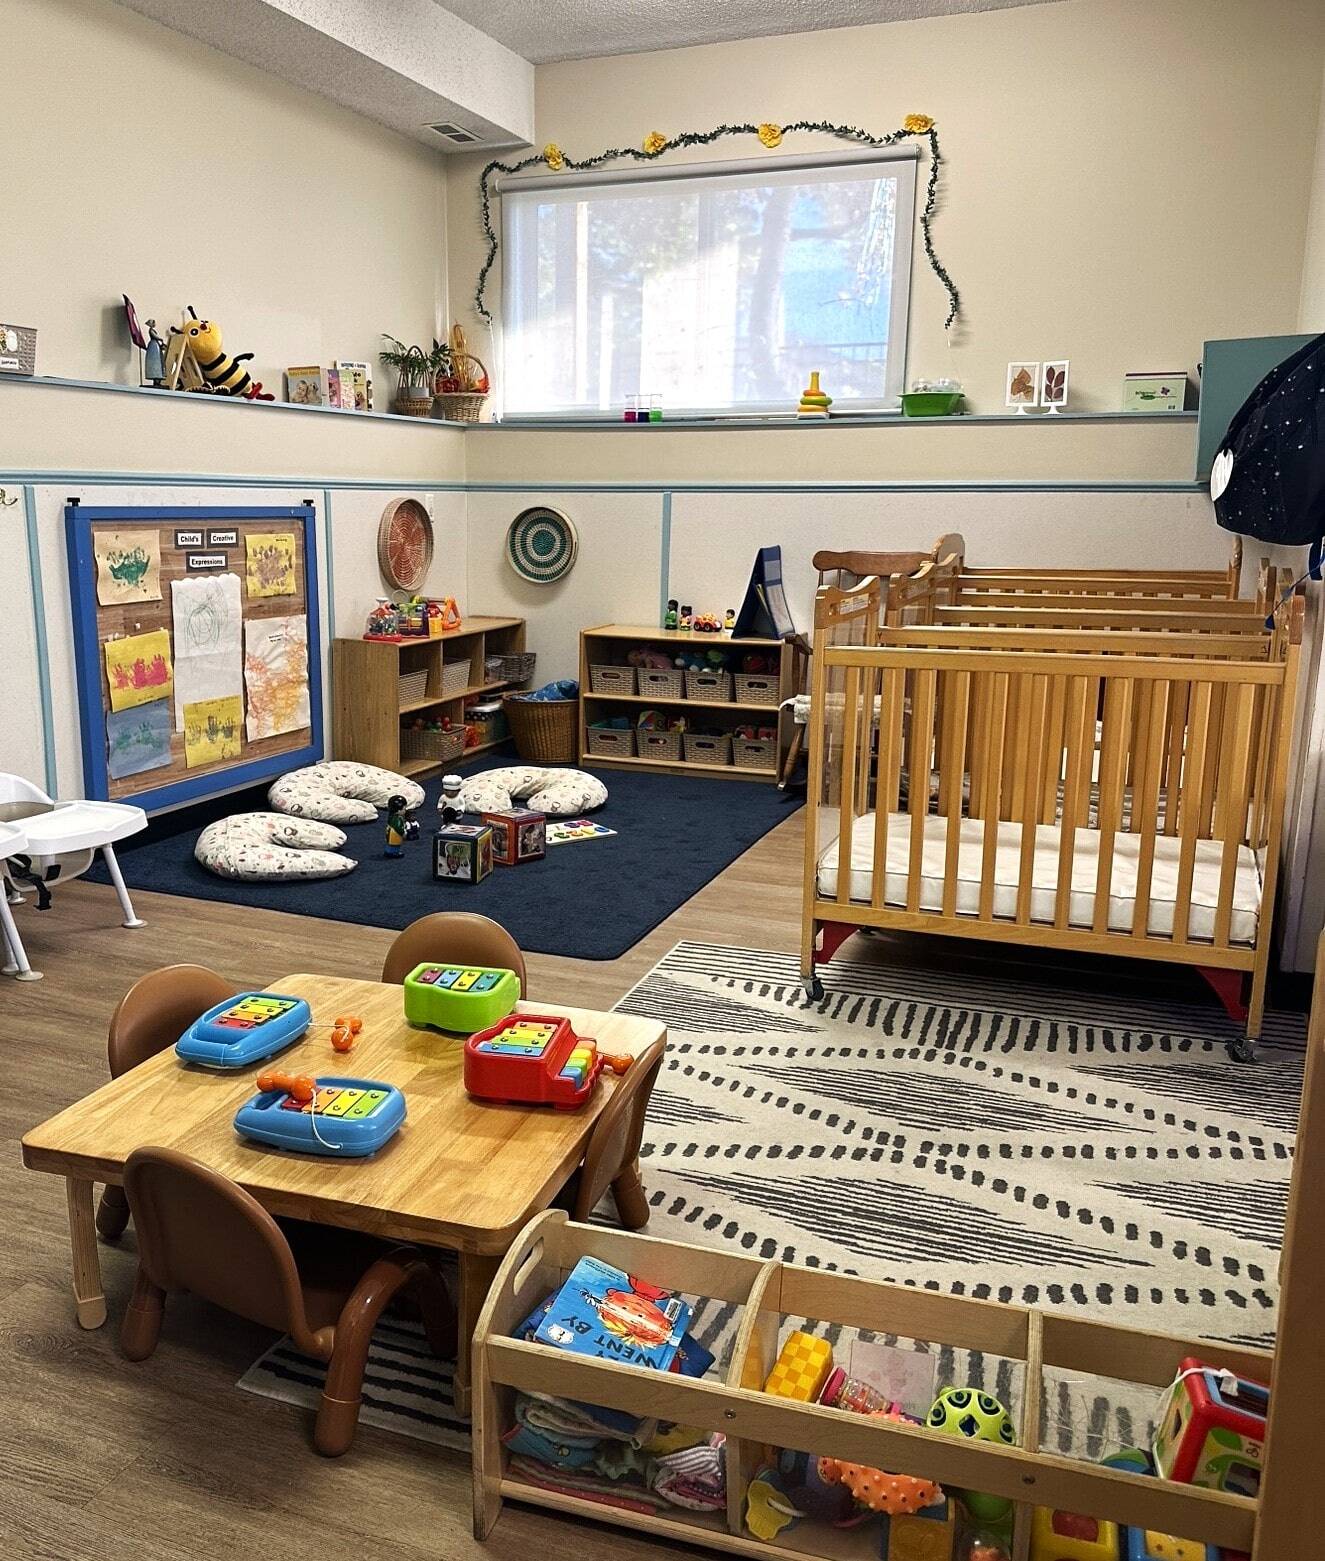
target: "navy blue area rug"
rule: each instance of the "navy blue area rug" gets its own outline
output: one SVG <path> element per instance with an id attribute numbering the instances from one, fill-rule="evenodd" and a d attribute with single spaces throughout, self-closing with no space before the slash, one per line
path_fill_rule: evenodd
<path id="1" fill-rule="evenodd" d="M 609 801 L 591 816 L 617 834 L 550 847 L 544 860 L 509 868 L 497 867 L 477 886 L 432 881 L 431 852 L 440 779 L 426 783 L 427 799 L 418 813 L 422 833 L 399 860 L 383 857 L 384 823 L 346 826 L 345 852 L 360 864 L 342 878 L 306 883 L 241 883 L 215 877 L 194 861 L 193 850 L 199 831 L 215 817 L 268 807 L 262 792 L 245 794 L 154 819 L 147 833 L 116 846 L 130 888 L 290 912 L 373 927 L 403 928 L 419 917 L 443 909 L 468 909 L 488 915 L 508 929 L 526 951 L 597 960 L 619 957 L 799 806 L 802 800 L 767 783 L 624 771 L 597 772 L 609 789 Z M 507 756 L 465 772 L 516 762 Z M 87 876 L 106 882 L 99 863 Z"/>

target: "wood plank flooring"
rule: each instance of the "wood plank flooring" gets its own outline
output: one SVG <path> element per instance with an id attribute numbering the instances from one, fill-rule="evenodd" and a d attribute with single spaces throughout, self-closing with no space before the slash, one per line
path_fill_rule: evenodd
<path id="1" fill-rule="evenodd" d="M 470 1537 L 469 1465 L 461 1456 L 362 1427 L 349 1455 L 329 1462 L 311 1452 L 307 1414 L 236 1390 L 235 1381 L 270 1341 L 270 1334 L 186 1299 L 171 1301 L 161 1346 L 149 1362 L 132 1366 L 116 1350 L 116 1329 L 133 1276 L 133 1233 L 102 1253 L 110 1322 L 98 1332 L 82 1332 L 73 1320 L 63 1186 L 58 1178 L 22 1170 L 17 1144 L 24 1130 L 104 1081 L 106 1024 L 116 1001 L 137 976 L 161 964 L 196 960 L 254 988 L 299 970 L 375 978 L 394 932 L 147 893 L 134 897 L 147 928 L 123 931 L 110 889 L 76 883 L 58 890 L 51 911 L 18 910 L 31 961 L 47 978 L 31 985 L 0 979 L 5 1088 L 0 1091 L 0 1131 L 8 1147 L 0 1168 L 5 1238 L 0 1259 L 0 1552 L 6 1561 L 227 1561 L 262 1555 L 270 1561 L 480 1561 L 525 1561 L 533 1553 L 592 1561 L 658 1561 L 695 1551 L 510 1505 L 485 1547 Z M 772 832 L 623 957 L 600 963 L 530 955 L 531 992 L 607 1009 L 680 938 L 790 951 L 798 947 L 802 827 L 799 813 Z M 1035 952 L 1015 974 L 1073 988 L 1201 991 L 1197 977 L 1129 962 L 1048 958 Z M 1009 967 L 1008 951 L 915 937 L 856 940 L 846 952 L 854 958 Z M 333 1514 L 330 1537 L 318 1523 L 318 1513 Z"/>

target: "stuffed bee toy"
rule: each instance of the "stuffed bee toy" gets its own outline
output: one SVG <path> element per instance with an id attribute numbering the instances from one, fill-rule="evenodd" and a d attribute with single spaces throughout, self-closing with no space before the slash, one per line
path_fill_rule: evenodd
<path id="1" fill-rule="evenodd" d="M 215 322 L 198 317 L 193 307 L 189 306 L 189 317 L 182 326 L 187 348 L 209 388 L 216 393 L 253 400 L 274 401 L 273 395 L 262 393 L 262 383 L 253 380 L 243 365 L 254 358 L 253 352 L 232 356 L 224 352 L 220 328 Z"/>

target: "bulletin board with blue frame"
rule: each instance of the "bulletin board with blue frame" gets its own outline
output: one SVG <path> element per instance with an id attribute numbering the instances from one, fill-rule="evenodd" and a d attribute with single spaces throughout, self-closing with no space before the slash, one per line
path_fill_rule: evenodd
<path id="1" fill-rule="evenodd" d="M 322 668 L 315 511 L 311 500 L 297 506 L 220 506 L 103 507 L 69 501 L 64 511 L 85 797 L 131 802 L 153 811 L 271 778 L 324 758 Z M 240 669 L 237 685 L 232 664 L 223 671 L 227 697 L 175 708 L 174 677 L 179 664 L 174 605 L 176 583 L 205 581 L 223 574 L 239 575 Z M 293 663 L 304 662 L 307 709 L 288 674 Z M 271 643 L 282 681 L 274 682 L 262 648 Z M 132 647 L 148 648 L 146 672 Z M 268 554 L 274 558 L 273 571 L 264 572 Z M 300 656 L 298 626 L 307 650 Z"/>

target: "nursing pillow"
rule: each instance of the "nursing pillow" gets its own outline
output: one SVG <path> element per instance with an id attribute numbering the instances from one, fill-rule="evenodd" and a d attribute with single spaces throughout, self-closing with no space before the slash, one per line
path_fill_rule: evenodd
<path id="1" fill-rule="evenodd" d="M 228 816 L 205 827 L 195 844 L 195 858 L 204 868 L 222 877 L 245 881 L 299 881 L 335 877 L 351 871 L 357 863 L 337 850 L 347 842 L 343 831 L 329 824 L 267 812 L 252 812 Z"/>
<path id="2" fill-rule="evenodd" d="M 279 778 L 269 789 L 268 801 L 280 813 L 309 818 L 332 824 L 347 824 L 373 822 L 378 808 L 386 806 L 392 795 L 405 797 L 407 811 L 417 809 L 424 801 L 424 789 L 415 782 L 387 769 L 346 761 L 330 761 L 293 771 Z"/>
<path id="3" fill-rule="evenodd" d="M 520 765 L 493 769 L 465 778 L 457 804 L 465 814 L 507 810 L 516 802 L 551 816 L 577 816 L 601 806 L 608 798 L 607 786 L 593 776 L 576 769 Z"/>

